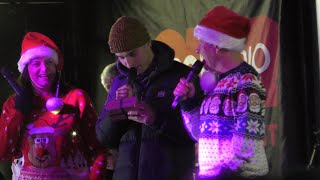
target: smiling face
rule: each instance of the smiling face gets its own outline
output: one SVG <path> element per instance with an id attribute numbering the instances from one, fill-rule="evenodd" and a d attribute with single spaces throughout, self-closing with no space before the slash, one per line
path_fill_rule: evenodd
<path id="1" fill-rule="evenodd" d="M 43 57 L 37 57 L 33 59 L 28 63 L 28 71 L 30 79 L 34 88 L 38 91 L 50 91 L 52 86 L 54 83 L 56 75 L 56 66 L 54 62 L 51 58 Z"/>
<path id="2" fill-rule="evenodd" d="M 141 74 L 142 73 L 148 68 L 152 61 L 152 53 L 151 46 L 150 42 L 138 48 L 126 52 L 116 53 L 115 54 L 122 65 L 123 65 L 129 69 L 134 66 L 137 70 L 137 74 Z"/>
<path id="3" fill-rule="evenodd" d="M 30 149 L 29 150 L 28 154 L 28 158 L 32 165 L 39 168 L 43 168 L 48 167 L 53 165 L 56 160 L 57 156 L 56 150 L 55 147 L 55 142 L 53 134 L 45 133 L 41 133 L 43 134 L 37 134 L 31 135 L 28 139 Z"/>

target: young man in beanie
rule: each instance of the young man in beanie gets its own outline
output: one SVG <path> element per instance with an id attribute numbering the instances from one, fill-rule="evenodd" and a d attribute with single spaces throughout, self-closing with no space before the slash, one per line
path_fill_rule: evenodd
<path id="1" fill-rule="evenodd" d="M 68 86 L 61 80 L 61 72 L 63 68 L 63 59 L 62 54 L 58 47 L 49 37 L 37 32 L 29 32 L 23 37 L 22 46 L 21 57 L 18 62 L 18 69 L 20 73 L 20 88 L 15 95 L 8 98 L 4 104 L 2 109 L 0 123 L 0 137 L 1 141 L 0 152 L 0 161 L 12 161 L 12 169 L 13 175 L 12 179 L 59 179 L 63 180 L 78 179 L 99 179 L 103 173 L 105 167 L 98 166 L 94 166 L 90 175 L 90 167 L 95 159 L 99 155 L 101 162 L 105 156 L 101 155 L 103 150 L 96 139 L 95 134 L 95 126 L 97 115 L 89 97 L 86 92 L 80 89 Z"/>
<path id="2" fill-rule="evenodd" d="M 217 6 L 206 14 L 195 28 L 194 35 L 200 40 L 199 45 L 196 51 L 202 55 L 206 62 L 205 69 L 207 70 L 202 76 L 200 80 L 201 88 L 205 91 L 206 95 L 201 106 L 190 110 L 183 109 L 183 113 L 186 127 L 198 141 L 199 145 L 199 174 L 198 172 L 199 179 L 218 179 L 226 176 L 253 177 L 266 175 L 268 172 L 268 165 L 264 147 L 264 135 L 265 131 L 264 116 L 264 107 L 263 103 L 266 99 L 266 92 L 259 75 L 255 69 L 243 61 L 241 52 L 244 48 L 245 43 L 250 29 L 249 19 L 240 15 L 225 7 L 221 6 Z M 188 83 L 182 78 L 174 91 L 174 95 L 184 97 L 183 99 L 192 98 L 195 94 L 193 83 Z M 257 102 L 253 105 L 259 106 L 258 110 L 253 110 L 251 101 Z"/>
<path id="3" fill-rule="evenodd" d="M 128 111 L 126 120 L 111 120 L 104 108 L 97 123 L 96 128 L 97 136 L 101 143 L 110 148 L 118 148 L 118 157 L 114 173 L 113 179 L 118 180 L 168 180 L 192 180 L 192 176 L 195 159 L 194 142 L 190 137 L 184 127 L 179 108 L 187 104 L 183 103 L 175 109 L 170 108 L 174 98 L 173 91 L 180 78 L 187 76 L 191 69 L 187 66 L 178 62 L 174 61 L 174 51 L 167 45 L 158 41 L 151 40 L 146 28 L 141 22 L 134 18 L 125 16 L 118 19 L 113 25 L 109 34 L 109 44 L 111 52 L 118 58 L 117 65 L 120 75 L 115 78 L 112 84 L 106 103 L 112 100 L 135 96 L 143 103 L 143 109 Z M 191 109 L 200 103 L 201 92 L 198 95 L 188 100 L 189 106 L 183 108 Z M 128 83 L 127 74 L 130 68 L 136 68 L 137 72 L 137 77 L 132 84 Z M 199 82 L 197 78 L 195 85 L 200 90 Z"/>

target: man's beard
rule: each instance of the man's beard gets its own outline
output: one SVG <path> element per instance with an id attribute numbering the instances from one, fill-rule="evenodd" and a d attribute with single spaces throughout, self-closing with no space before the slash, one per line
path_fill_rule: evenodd
<path id="1" fill-rule="evenodd" d="M 250 111 L 258 113 L 259 111 L 260 113 L 260 108 L 261 110 L 260 105 L 251 105 L 250 106 L 249 105 Z"/>

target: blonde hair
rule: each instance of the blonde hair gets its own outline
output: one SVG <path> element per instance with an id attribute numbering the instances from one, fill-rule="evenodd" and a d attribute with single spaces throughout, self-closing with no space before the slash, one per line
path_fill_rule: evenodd
<path id="1" fill-rule="evenodd" d="M 120 74 L 117 68 L 117 63 L 115 62 L 116 63 L 112 63 L 106 66 L 102 72 L 100 76 L 101 80 L 101 83 L 107 92 L 109 92 L 112 82 L 115 77 Z"/>

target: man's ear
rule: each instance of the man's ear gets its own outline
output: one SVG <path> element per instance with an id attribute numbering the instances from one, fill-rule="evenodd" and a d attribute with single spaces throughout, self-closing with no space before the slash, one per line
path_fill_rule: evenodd
<path id="1" fill-rule="evenodd" d="M 216 54 L 224 53 L 230 51 L 228 49 L 217 47 L 216 50 Z"/>

